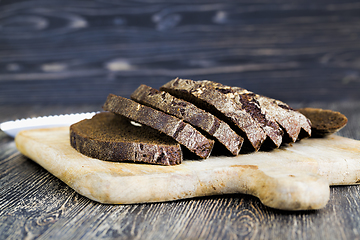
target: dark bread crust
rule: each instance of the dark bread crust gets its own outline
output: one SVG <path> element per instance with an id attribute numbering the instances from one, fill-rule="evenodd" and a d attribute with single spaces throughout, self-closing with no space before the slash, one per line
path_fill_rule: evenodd
<path id="1" fill-rule="evenodd" d="M 147 106 L 154 108 L 177 117 L 204 131 L 215 138 L 222 144 L 234 155 L 238 155 L 242 146 L 244 140 L 229 127 L 230 126 L 213 115 L 197 107 L 193 104 L 184 100 L 175 97 L 166 92 L 155 89 L 145 85 L 141 85 L 132 93 L 131 98 L 136 101 Z"/>
<path id="2" fill-rule="evenodd" d="M 192 126 L 175 117 L 152 108 L 148 107 L 126 98 L 112 94 L 109 94 L 107 99 L 103 107 L 103 109 L 123 116 L 136 122 L 143 124 L 159 131 L 171 137 L 201 158 L 205 158 L 209 157 L 213 148 L 214 142 L 213 140 L 208 139 L 204 136 Z"/>
<path id="3" fill-rule="evenodd" d="M 182 163 L 182 153 L 180 145 L 170 138 L 161 134 L 157 131 L 144 126 L 138 127 L 131 124 L 127 118 L 107 112 L 97 114 L 91 119 L 86 119 L 74 124 L 70 126 L 70 142 L 71 146 L 84 155 L 94 158 L 107 161 L 129 161 L 165 165 L 173 165 Z"/>
<path id="4" fill-rule="evenodd" d="M 193 80 L 176 78 L 162 86 L 160 90 L 168 92 L 172 95 L 190 102 L 207 111 L 229 124 L 236 132 L 246 138 L 255 150 L 259 150 L 259 149 L 266 138 L 266 134 L 258 123 L 252 118 L 250 114 L 243 109 L 239 108 L 233 101 L 220 92 L 213 88 L 211 88 Z"/>

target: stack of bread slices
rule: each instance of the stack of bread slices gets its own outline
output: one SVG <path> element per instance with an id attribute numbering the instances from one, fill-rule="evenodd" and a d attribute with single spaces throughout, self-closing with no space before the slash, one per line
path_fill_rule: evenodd
<path id="1" fill-rule="evenodd" d="M 71 146 L 81 153 L 90 157 L 110 161 L 125 161 L 166 165 L 173 165 L 180 164 L 183 160 L 184 153 L 194 155 L 191 157 L 208 158 L 210 154 L 235 155 L 252 151 L 257 151 L 261 148 L 277 148 L 283 143 L 293 142 L 311 135 L 311 123 L 306 117 L 283 102 L 253 93 L 242 88 L 226 86 L 212 81 L 197 81 L 177 78 L 164 85 L 158 90 L 142 84 L 132 94 L 130 99 L 110 94 L 103 106 L 104 112 L 99 113 L 91 119 L 86 119 L 70 126 L 70 140 Z"/>

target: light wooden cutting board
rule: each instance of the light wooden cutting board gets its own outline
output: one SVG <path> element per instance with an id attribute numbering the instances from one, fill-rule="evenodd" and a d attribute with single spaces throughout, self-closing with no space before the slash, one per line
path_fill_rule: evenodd
<path id="1" fill-rule="evenodd" d="M 259 152 L 240 155 L 236 157 L 211 157 L 205 160 L 185 160 L 181 165 L 173 166 L 163 166 L 143 164 L 108 162 L 87 157 L 79 153 L 70 146 L 69 139 L 69 127 L 21 131 L 15 138 L 16 145 L 19 151 L 46 169 L 80 194 L 98 202 L 110 204 L 126 204 L 168 201 L 203 196 L 234 193 L 250 194 L 258 197 L 264 205 L 274 208 L 288 210 L 298 210 L 319 209 L 325 206 L 329 198 L 329 185 L 344 185 L 360 183 L 360 141 L 333 135 L 322 139 L 311 138 L 267 152 Z"/>

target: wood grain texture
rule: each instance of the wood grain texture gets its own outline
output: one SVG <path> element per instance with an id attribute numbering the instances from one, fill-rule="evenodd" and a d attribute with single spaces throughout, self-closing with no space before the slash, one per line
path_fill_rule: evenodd
<path id="1" fill-rule="evenodd" d="M 36 164 L 18 153 L 12 138 L 8 137 L 0 130 L 0 239 L 47 239 L 51 238 L 60 239 L 92 239 L 97 238 L 112 239 L 255 239 L 356 239 L 360 237 L 359 231 L 360 227 L 360 186 L 343 186 L 331 187 L 330 200 L 325 208 L 317 211 L 293 212 L 275 210 L 262 205 L 257 198 L 241 194 L 199 198 L 162 203 L 125 205 L 105 205 L 94 202 L 77 194 L 63 183 Z M 101 108 L 96 105 L 88 105 L 68 106 L 35 105 L 29 106 L 8 107 L 0 106 L 0 121 L 17 117 L 25 117 L 29 116 L 81 111 L 81 109 L 93 111 Z M 360 140 L 360 127 L 359 123 L 360 102 L 332 103 L 314 102 L 306 106 L 326 108 L 339 111 L 345 114 L 349 120 L 348 125 L 340 131 L 339 135 L 350 137 Z M 303 103 L 295 103 L 291 106 L 302 107 Z"/>
<path id="2" fill-rule="evenodd" d="M 360 98 L 358 92 L 360 88 L 359 56 L 360 48 L 360 3 L 354 0 L 311 1 L 307 0 L 292 2 L 280 0 L 270 2 L 258 1 L 181 1 L 146 0 L 138 2 L 128 1 L 60 1 L 54 0 L 6 1 L 2 0 L 0 7 L 0 104 L 32 102 L 37 103 L 45 101 L 53 103 L 99 103 L 104 101 L 109 92 L 126 97 L 142 83 L 157 88 L 173 78 L 207 79 L 245 88 L 257 93 L 285 101 L 343 100 Z"/>

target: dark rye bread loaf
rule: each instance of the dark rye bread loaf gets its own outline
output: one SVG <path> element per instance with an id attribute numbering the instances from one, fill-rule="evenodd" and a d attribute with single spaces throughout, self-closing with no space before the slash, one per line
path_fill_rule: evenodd
<path id="1" fill-rule="evenodd" d="M 239 108 L 237 104 L 222 93 L 213 88 L 201 84 L 193 80 L 176 78 L 162 86 L 160 90 L 168 92 L 172 95 L 193 103 L 199 107 L 211 113 L 220 119 L 226 122 L 239 134 L 246 138 L 250 144 L 249 145 L 244 142 L 244 147 L 247 148 L 251 147 L 258 151 L 267 136 L 257 121 L 255 121 L 249 113 L 243 109 Z"/>
<path id="2" fill-rule="evenodd" d="M 165 113 L 138 103 L 132 100 L 111 94 L 110 93 L 103 107 L 103 109 L 123 116 L 134 121 L 157 130 L 171 137 L 201 158 L 205 158 L 209 157 L 213 148 L 214 142 L 213 140 L 208 139 L 204 136 L 192 126 L 175 117 Z"/>
<path id="3" fill-rule="evenodd" d="M 129 120 L 124 117 L 108 112 L 104 112 L 95 115 L 92 119 L 86 119 L 74 124 L 70 126 L 70 142 L 71 146 L 84 155 L 94 158 L 109 161 L 129 161 L 165 165 L 173 165 L 182 163 L 182 153 L 180 145 L 168 136 L 161 134 L 157 131 L 145 126 L 135 126 L 131 124 Z"/>
<path id="4" fill-rule="evenodd" d="M 220 120 L 213 115 L 197 107 L 193 104 L 184 100 L 175 97 L 166 92 L 155 89 L 145 85 L 141 85 L 132 93 L 131 98 L 136 101 L 147 106 L 154 108 L 179 118 L 202 130 L 212 136 L 234 155 L 238 155 L 243 143 L 243 138 L 234 132 L 225 122 Z"/>
<path id="5" fill-rule="evenodd" d="M 256 94 L 245 89 L 238 87 L 232 87 L 209 81 L 205 80 L 206 81 L 200 81 L 201 83 L 210 87 L 213 87 L 219 91 L 223 92 L 227 96 L 232 99 L 241 106 L 244 101 L 248 101 L 252 106 L 256 106 L 257 109 L 253 108 L 248 109 L 253 113 L 260 112 L 259 114 L 254 114 L 258 119 L 259 122 L 264 121 L 265 125 L 277 123 L 284 129 L 287 134 L 289 139 L 294 142 L 299 138 L 311 136 L 311 124 L 309 120 L 304 115 L 288 106 L 287 104 L 280 101 Z M 266 129 L 269 130 L 269 128 L 263 128 L 267 135 L 274 140 L 271 136 L 271 131 L 266 132 Z M 266 119 L 262 120 L 262 115 Z M 304 132 L 300 135 L 301 131 Z"/>

